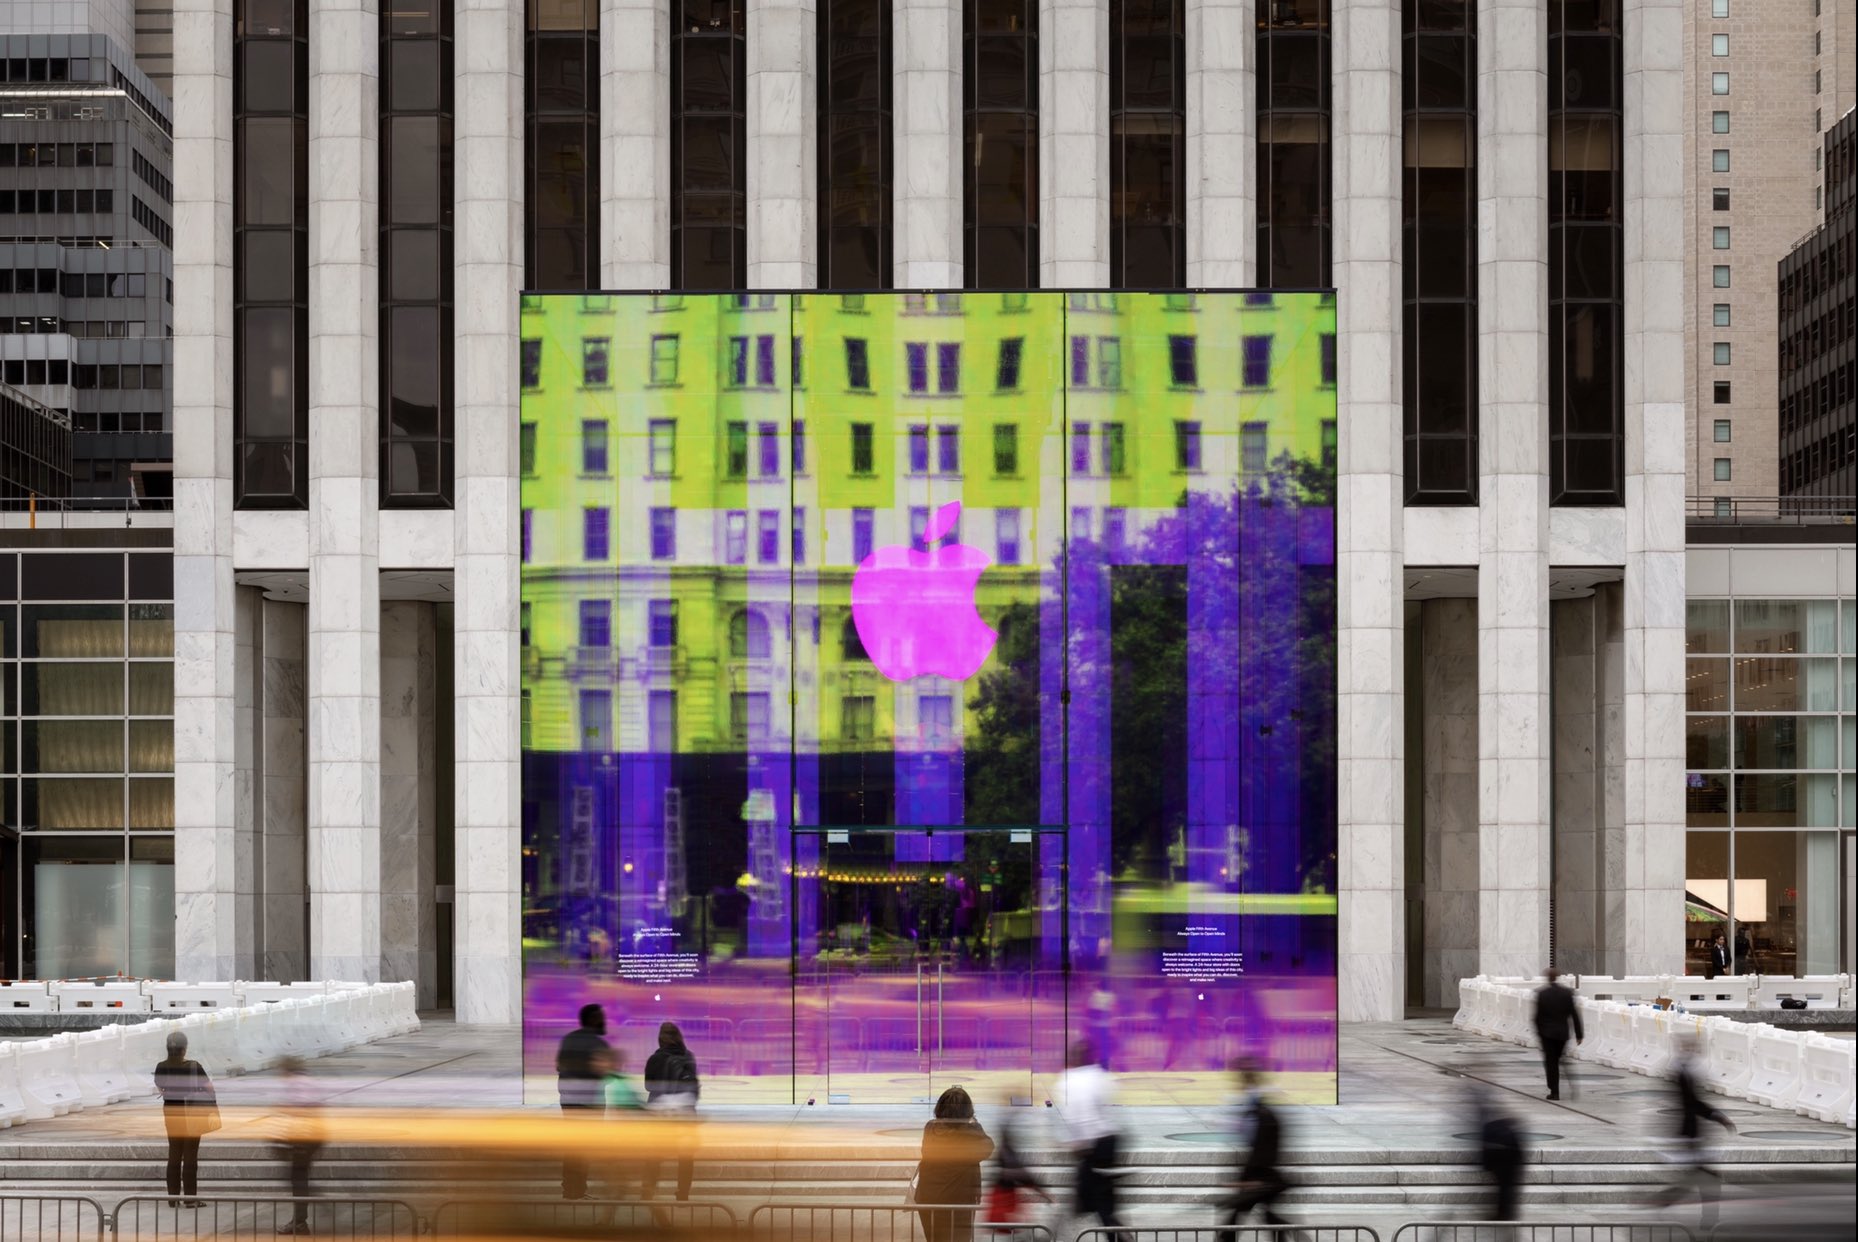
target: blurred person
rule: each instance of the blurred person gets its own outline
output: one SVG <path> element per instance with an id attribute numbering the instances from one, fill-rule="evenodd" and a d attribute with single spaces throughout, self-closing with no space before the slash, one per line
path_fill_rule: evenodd
<path id="1" fill-rule="evenodd" d="M 585 1004 L 578 1012 L 579 1027 L 560 1040 L 556 1060 L 560 1105 L 565 1114 L 571 1116 L 604 1111 L 604 1067 L 610 1064 L 612 1050 L 605 1038 L 606 1020 L 603 1007 L 598 1004 Z M 562 1163 L 562 1193 L 565 1200 L 587 1199 L 587 1162 L 583 1154 L 572 1152 L 564 1155 Z M 576 1144 L 581 1141 L 580 1136 L 571 1136 L 568 1142 Z"/>
<path id="2" fill-rule="evenodd" d="M 1494 1095 L 1475 1083 L 1472 1090 L 1473 1127 L 1478 1134 L 1480 1147 L 1479 1162 L 1481 1170 L 1492 1177 L 1495 1187 L 1494 1205 L 1488 1214 L 1490 1220 L 1508 1222 L 1518 1220 L 1520 1211 L 1520 1191 L 1524 1158 L 1522 1131 L 1513 1118 L 1502 1108 Z"/>
<path id="3" fill-rule="evenodd" d="M 994 1156 L 995 1162 L 993 1183 L 988 1193 L 984 1219 L 996 1223 L 1019 1223 L 1023 1199 L 1029 1194 L 1048 1204 L 1055 1203 L 1053 1197 L 1033 1173 L 1019 1143 L 1018 1130 L 1014 1123 L 1014 1102 L 1009 1091 L 1002 1100 L 1005 1110 L 1001 1117 Z"/>
<path id="4" fill-rule="evenodd" d="M 310 1172 L 315 1155 L 323 1143 L 321 1124 L 304 1062 L 294 1057 L 287 1057 L 279 1064 L 283 1089 L 281 1132 L 278 1145 L 288 1164 L 293 1203 L 291 1220 L 276 1230 L 281 1235 L 311 1233 L 309 1222 Z"/>
<path id="5" fill-rule="evenodd" d="M 644 1109 L 645 1099 L 624 1072 L 625 1058 L 623 1050 L 615 1048 L 605 1057 L 601 1067 L 603 1071 L 603 1099 L 606 1118 L 610 1120 L 623 1120 L 637 1116 Z M 615 1163 L 610 1175 L 611 1197 L 624 1200 L 626 1191 L 638 1182 L 638 1165 L 622 1156 Z"/>
<path id="6" fill-rule="evenodd" d="M 976 1205 L 981 1199 L 981 1163 L 995 1151 L 995 1144 L 976 1119 L 972 1100 L 961 1086 L 953 1086 L 944 1091 L 935 1103 L 933 1118 L 925 1124 L 917 1176 L 916 1203 L 927 1205 Z M 923 1212 L 917 1217 L 929 1242 L 968 1242 L 972 1235 L 973 1211 L 959 1212 Z"/>
<path id="7" fill-rule="evenodd" d="M 1560 971 L 1550 965 L 1542 972 L 1547 983 L 1536 991 L 1533 1024 L 1540 1043 L 1548 1089 L 1547 1099 L 1555 1101 L 1560 1099 L 1561 1064 L 1571 1032 L 1576 1045 L 1584 1041 L 1584 1030 L 1573 991 L 1559 984 Z"/>
<path id="8" fill-rule="evenodd" d="M 171 1031 L 166 1038 L 167 1055 L 152 1071 L 156 1088 L 162 1098 L 164 1125 L 168 1139 L 166 1184 L 169 1206 L 198 1207 L 198 1155 L 203 1136 L 220 1128 L 215 1091 L 206 1070 L 197 1062 L 186 1057 L 188 1040 L 184 1031 Z"/>
<path id="9" fill-rule="evenodd" d="M 1077 1163 L 1075 1214 L 1096 1216 L 1104 1227 L 1120 1226 L 1116 1209 L 1116 1178 L 1122 1173 L 1118 1166 L 1119 1137 L 1108 1112 L 1113 1102 L 1113 1083 L 1106 1069 L 1098 1062 L 1089 1043 L 1082 1040 L 1071 1047 L 1067 1059 L 1068 1068 L 1060 1075 L 1057 1094 L 1060 1101 L 1058 1112 Z"/>
<path id="10" fill-rule="evenodd" d="M 1727 943 L 1725 933 L 1719 929 L 1714 934 L 1709 944 L 1705 978 L 1711 980 L 1732 972 L 1733 962 Z"/>
<path id="11" fill-rule="evenodd" d="M 658 1047 L 647 1061 L 644 1073 L 647 1109 L 680 1122 L 677 1135 L 670 1145 L 675 1155 L 677 1171 L 676 1200 L 688 1200 L 694 1174 L 693 1137 L 690 1132 L 700 1094 L 700 1081 L 694 1056 L 690 1053 L 676 1024 L 668 1021 L 661 1024 L 658 1037 Z M 642 1199 L 654 1198 L 659 1160 L 646 1160 L 642 1170 Z"/>
<path id="12" fill-rule="evenodd" d="M 1669 1208 L 1688 1195 L 1688 1186 L 1694 1184 L 1700 1201 L 1702 1227 L 1707 1231 L 1715 1224 L 1721 1176 L 1707 1164 L 1708 1153 L 1702 1137 L 1701 1121 L 1711 1121 L 1734 1135 L 1736 1128 L 1728 1116 L 1702 1098 L 1697 1079 L 1698 1038 L 1687 1030 L 1675 1036 L 1671 1074 L 1678 1098 L 1675 1160 L 1680 1167 L 1678 1178 L 1661 1192 L 1656 1201 L 1658 1206 Z"/>
<path id="13" fill-rule="evenodd" d="M 1739 925 L 1736 930 L 1733 945 L 1733 968 L 1736 975 L 1748 974 L 1753 967 L 1753 947 L 1747 925 Z"/>
<path id="14" fill-rule="evenodd" d="M 1237 1058 L 1230 1064 L 1241 1090 L 1238 1114 L 1238 1143 L 1245 1154 L 1238 1163 L 1237 1180 L 1232 1194 L 1224 1202 L 1226 1227 L 1236 1226 L 1254 1211 L 1261 1211 L 1267 1226 L 1286 1226 L 1289 1222 L 1275 1212 L 1273 1204 L 1290 1186 L 1281 1169 L 1283 1129 L 1280 1116 L 1265 1091 L 1264 1077 L 1256 1060 Z M 1221 1242 L 1230 1242 L 1234 1235 L 1229 1232 L 1220 1233 Z"/>

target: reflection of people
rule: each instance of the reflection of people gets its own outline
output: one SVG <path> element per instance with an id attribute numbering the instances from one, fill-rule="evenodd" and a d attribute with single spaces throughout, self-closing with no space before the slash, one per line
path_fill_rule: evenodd
<path id="1" fill-rule="evenodd" d="M 1275 1212 L 1272 1205 L 1289 1187 L 1281 1168 L 1282 1128 L 1280 1117 L 1264 1091 L 1263 1077 L 1255 1061 L 1239 1060 L 1232 1063 L 1243 1092 L 1239 1117 L 1240 1133 L 1238 1137 L 1245 1154 L 1239 1164 L 1237 1184 L 1225 1203 L 1227 1226 L 1235 1226 L 1253 1211 L 1262 1211 L 1266 1226 L 1281 1226 L 1289 1223 Z M 1221 1233 L 1222 1242 L 1229 1242 L 1233 1234 Z"/>
<path id="2" fill-rule="evenodd" d="M 1714 979 L 1719 976 L 1731 973 L 1733 964 L 1723 931 L 1717 930 L 1712 937 L 1708 950 L 1708 960 L 1705 972 L 1705 979 Z"/>
<path id="3" fill-rule="evenodd" d="M 1734 973 L 1738 975 L 1749 973 L 1752 967 L 1752 946 L 1747 926 L 1738 926 L 1735 934 L 1733 955 Z"/>
<path id="4" fill-rule="evenodd" d="M 198 1206 L 198 1154 L 203 1136 L 219 1128 L 216 1096 L 208 1074 L 198 1062 L 185 1057 L 188 1044 L 186 1033 L 176 1030 L 166 1036 L 167 1057 L 153 1069 L 154 1083 L 163 1100 L 163 1119 L 168 1141 L 166 1183 L 170 1206 Z"/>
<path id="5" fill-rule="evenodd" d="M 693 1120 L 700 1093 L 700 1083 L 695 1060 L 685 1044 L 680 1029 L 671 1021 L 660 1026 L 657 1049 L 648 1060 L 644 1072 L 648 1109 L 673 1117 L 683 1123 L 672 1145 L 677 1161 L 677 1201 L 688 1200 L 694 1173 L 691 1138 L 687 1124 Z M 649 1200 L 654 1197 L 659 1161 L 647 1160 L 642 1170 L 642 1198 Z"/>
<path id="6" fill-rule="evenodd" d="M 1034 1174 L 1019 1145 L 1017 1130 L 1013 1120 L 1013 1097 L 1009 1091 L 1002 1100 L 1005 1110 L 1001 1115 L 998 1141 L 995 1150 L 995 1168 L 993 1184 L 989 1192 L 984 1217 L 990 1222 L 1009 1223 L 1018 1221 L 1023 1195 L 1030 1193 L 1049 1205 L 1054 1199 Z"/>
<path id="7" fill-rule="evenodd" d="M 279 1145 L 288 1164 L 293 1203 L 291 1220 L 278 1228 L 278 1234 L 307 1234 L 311 1232 L 308 1220 L 311 1170 L 314 1157 L 322 1144 L 322 1133 L 315 1100 L 303 1062 L 291 1056 L 280 1064 L 284 1088 L 282 1132 Z"/>
<path id="8" fill-rule="evenodd" d="M 1584 1041 L 1584 1031 L 1573 991 L 1557 983 L 1560 972 L 1551 966 L 1544 969 L 1545 985 L 1537 991 L 1535 1000 L 1534 1027 L 1540 1043 L 1547 1081 L 1549 1100 L 1559 1100 L 1561 1061 L 1571 1032 L 1576 1044 Z"/>
<path id="9" fill-rule="evenodd" d="M 994 1152 L 994 1144 L 974 1117 L 974 1108 L 968 1093 L 957 1085 L 946 1089 L 936 1101 L 933 1119 L 925 1124 L 918 1173 L 916 1203 L 927 1205 L 963 1205 L 979 1203 L 981 1184 L 980 1164 Z M 973 1212 L 924 1212 L 919 1218 L 928 1242 L 968 1242 L 972 1235 Z"/>
<path id="10" fill-rule="evenodd" d="M 579 1010 L 579 1027 L 561 1039 L 556 1060 L 560 1106 L 569 1115 L 604 1108 L 603 1087 L 604 1066 L 610 1063 L 611 1048 L 604 1037 L 606 1022 L 603 1008 L 597 1004 L 586 1004 Z M 562 1192 L 565 1200 L 587 1199 L 587 1161 L 577 1151 L 564 1154 L 562 1166 Z"/>
<path id="11" fill-rule="evenodd" d="M 1062 1074 L 1058 1085 L 1059 1113 L 1068 1133 L 1069 1144 L 1077 1161 L 1076 1214 L 1096 1215 L 1103 1226 L 1117 1227 L 1115 1179 L 1121 1172 L 1118 1166 L 1119 1139 L 1108 1112 L 1113 1100 L 1113 1083 L 1086 1041 L 1072 1045 L 1068 1059 L 1069 1068 Z"/>

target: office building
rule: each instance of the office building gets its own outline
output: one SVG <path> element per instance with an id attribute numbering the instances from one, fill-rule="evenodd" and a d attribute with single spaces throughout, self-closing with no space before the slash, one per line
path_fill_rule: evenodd
<path id="1" fill-rule="evenodd" d="M 1825 221 L 1779 262 L 1779 443 L 1782 496 L 1788 503 L 1813 498 L 1849 507 L 1858 485 L 1858 126 L 1858 112 L 1849 111 L 1826 134 L 1823 150 Z"/>

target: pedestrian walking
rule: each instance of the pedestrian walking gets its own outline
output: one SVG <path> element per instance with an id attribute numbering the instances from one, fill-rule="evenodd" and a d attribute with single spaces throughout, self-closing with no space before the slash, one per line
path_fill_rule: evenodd
<path id="1" fill-rule="evenodd" d="M 994 1153 L 995 1145 L 976 1118 L 972 1100 L 961 1086 L 953 1086 L 944 1091 L 935 1104 L 933 1118 L 925 1124 L 917 1173 L 915 1202 L 921 1205 L 977 1205 L 981 1197 L 981 1163 Z M 917 1216 L 928 1242 L 968 1242 L 972 1238 L 974 1213 L 971 1209 L 964 1211 L 923 1211 Z"/>
<path id="2" fill-rule="evenodd" d="M 169 1206 L 201 1207 L 198 1195 L 198 1156 L 203 1136 L 221 1128 L 214 1087 L 205 1069 L 198 1062 L 187 1058 L 188 1038 L 179 1030 L 169 1033 L 166 1039 L 167 1056 L 153 1070 L 154 1083 L 162 1098 L 164 1125 L 168 1140 L 166 1183 Z"/>
<path id="3" fill-rule="evenodd" d="M 1561 1063 L 1570 1035 L 1577 1045 L 1584 1041 L 1584 1029 L 1574 993 L 1557 982 L 1560 972 L 1550 965 L 1543 972 L 1546 984 L 1536 992 L 1533 1025 L 1539 1040 L 1547 1079 L 1547 1099 L 1554 1101 L 1560 1098 Z"/>
<path id="4" fill-rule="evenodd" d="M 1721 1177 L 1708 1163 L 1708 1151 L 1702 1136 L 1702 1122 L 1711 1121 L 1733 1135 L 1737 1129 L 1729 1117 L 1702 1098 L 1697 1077 L 1696 1064 L 1698 1041 L 1694 1033 L 1686 1031 L 1676 1036 L 1671 1073 L 1677 1096 L 1676 1148 L 1674 1158 L 1679 1167 L 1679 1176 L 1659 1195 L 1658 1205 L 1668 1208 L 1686 1196 L 1688 1186 L 1694 1186 L 1700 1202 L 1701 1224 L 1706 1232 L 1715 1225 Z"/>
<path id="5" fill-rule="evenodd" d="M 1244 1154 L 1238 1163 L 1236 1185 L 1225 1201 L 1224 1227 L 1234 1228 L 1254 1211 L 1261 1212 L 1266 1226 L 1285 1226 L 1290 1222 L 1276 1213 L 1273 1205 L 1289 1187 L 1281 1167 L 1283 1130 L 1280 1116 L 1267 1095 L 1261 1068 L 1253 1060 L 1235 1059 L 1231 1064 L 1241 1091 L 1238 1140 Z M 1219 1242 L 1230 1242 L 1235 1234 L 1222 1231 Z"/>
<path id="6" fill-rule="evenodd" d="M 1108 1112 L 1113 1102 L 1113 1082 L 1087 1042 L 1079 1042 L 1070 1049 L 1067 1068 L 1058 1082 L 1059 1114 L 1077 1165 L 1076 1215 L 1096 1215 L 1103 1227 L 1119 1227 L 1116 1204 L 1116 1179 L 1119 1175 L 1119 1137 Z"/>
<path id="7" fill-rule="evenodd" d="M 1489 1092 L 1476 1087 L 1473 1101 L 1474 1125 L 1479 1137 L 1480 1150 L 1479 1167 L 1492 1178 L 1495 1187 L 1494 1204 L 1486 1219 L 1508 1222 L 1519 1219 L 1521 1178 L 1524 1155 L 1521 1129 Z"/>
<path id="8" fill-rule="evenodd" d="M 700 1095 L 700 1081 L 695 1059 L 684 1042 L 680 1029 L 673 1022 L 664 1022 L 659 1029 L 658 1047 L 647 1061 L 644 1074 L 647 1097 L 646 1109 L 678 1122 L 676 1134 L 669 1145 L 674 1155 L 677 1171 L 676 1200 L 688 1200 L 694 1173 L 694 1137 L 691 1132 Z M 654 1197 L 659 1161 L 650 1159 L 644 1163 L 642 1174 L 642 1199 L 649 1200 Z"/>
<path id="9" fill-rule="evenodd" d="M 280 1063 L 283 1087 L 282 1124 L 278 1145 L 288 1165 L 293 1202 L 291 1219 L 276 1230 L 281 1235 L 306 1235 L 310 1233 L 309 1217 L 310 1175 L 313 1161 L 324 1140 L 320 1118 L 304 1062 L 289 1056 Z"/>
<path id="10" fill-rule="evenodd" d="M 611 1062 L 611 1048 L 605 1038 L 606 1020 L 603 1008 L 598 1004 L 585 1004 L 579 1011 L 579 1026 L 560 1040 L 556 1060 L 560 1106 L 569 1117 L 604 1112 L 604 1070 Z M 587 1199 L 588 1161 L 578 1146 L 584 1139 L 575 1133 L 567 1139 L 571 1145 L 562 1159 L 562 1193 L 565 1200 Z"/>
<path id="11" fill-rule="evenodd" d="M 983 1219 L 996 1224 L 1020 1223 L 1023 1204 L 1028 1195 L 1036 1197 L 1048 1205 L 1055 1200 L 1033 1172 L 1020 1144 L 1018 1130 L 1014 1120 L 1012 1096 L 1010 1092 L 1002 1099 L 1006 1109 L 1001 1116 L 994 1157 L 995 1163 L 993 1182 L 987 1196 Z"/>

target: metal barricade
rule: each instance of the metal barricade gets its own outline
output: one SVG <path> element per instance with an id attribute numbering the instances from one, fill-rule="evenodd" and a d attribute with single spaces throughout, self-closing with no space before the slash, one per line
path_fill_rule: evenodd
<path id="1" fill-rule="evenodd" d="M 1051 1242 L 1051 1232 L 1043 1226 L 1010 1222 L 991 1222 L 983 1219 L 980 1205 L 918 1205 L 816 1204 L 763 1204 L 753 1209 L 748 1220 L 747 1237 L 762 1242 L 966 1242 L 970 1239 L 1010 1242 Z"/>
<path id="2" fill-rule="evenodd" d="M 1127 1226 L 1090 1228 L 1078 1232 L 1076 1242 L 1380 1242 L 1377 1234 L 1371 1227 L 1354 1225 L 1284 1224 L 1280 1225 L 1236 1225 L 1223 1227 L 1215 1225 L 1131 1227 Z"/>
<path id="3" fill-rule="evenodd" d="M 122 1199 L 111 1219 L 113 1239 L 141 1242 L 168 1242 L 206 1238 L 270 1242 L 295 1219 L 305 1220 L 304 1233 L 319 1238 L 374 1242 L 410 1242 L 423 1234 L 423 1221 L 413 1207 L 400 1200 L 329 1197 L 294 1198 L 287 1196 L 214 1196 L 172 1201 L 165 1196 L 138 1196 Z"/>
<path id="4" fill-rule="evenodd" d="M 0 1195 L 0 1242 L 97 1242 L 102 1237 L 105 1214 L 98 1202 L 88 1198 L 61 1196 Z"/>
<path id="5" fill-rule="evenodd" d="M 724 1204 L 703 1202 L 531 1199 L 450 1200 L 437 1206 L 432 1217 L 432 1234 L 439 1238 L 605 1238 L 635 1234 L 642 1237 L 724 1238 L 733 1236 L 739 1227 L 735 1214 Z"/>
<path id="6" fill-rule="evenodd" d="M 1668 1223 L 1630 1222 L 1539 1223 L 1533 1222 L 1422 1222 L 1403 1223 L 1394 1234 L 1391 1242 L 1695 1242 L 1693 1233 L 1682 1226 Z"/>

